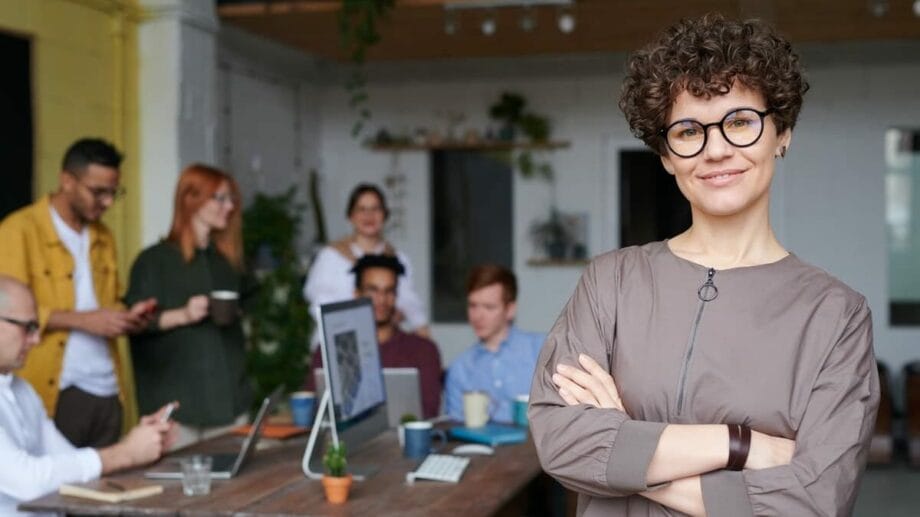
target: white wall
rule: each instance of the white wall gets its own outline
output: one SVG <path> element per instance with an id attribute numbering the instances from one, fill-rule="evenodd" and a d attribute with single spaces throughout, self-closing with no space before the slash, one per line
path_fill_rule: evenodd
<path id="1" fill-rule="evenodd" d="M 167 233 L 171 222 L 172 210 L 163 207 L 171 207 L 177 178 L 182 168 L 194 161 L 214 162 L 214 132 L 216 124 L 215 81 L 216 54 L 215 35 L 218 25 L 214 6 L 208 2 L 185 0 L 142 0 L 146 15 L 139 26 L 139 136 L 142 143 L 140 156 L 142 231 L 142 246 L 153 244 Z"/>
<path id="2" fill-rule="evenodd" d="M 319 165 L 320 119 L 319 103 L 320 89 L 318 77 L 320 72 L 315 60 L 302 54 L 225 25 L 220 30 L 217 93 L 219 108 L 217 139 L 218 147 L 217 160 L 220 166 L 231 172 L 239 182 L 245 203 L 249 202 L 256 192 L 275 194 L 284 193 L 292 184 L 298 188 L 298 201 L 307 203 L 308 173 Z M 304 214 L 300 247 L 306 253 L 308 243 L 315 233 L 313 217 L 308 207 Z"/>
<path id="3" fill-rule="evenodd" d="M 883 133 L 888 126 L 920 127 L 920 44 L 906 43 L 812 47 L 803 50 L 811 86 L 789 155 L 781 165 L 773 188 L 773 222 L 783 243 L 797 255 L 827 270 L 867 296 L 874 313 L 876 355 L 897 372 L 906 361 L 920 358 L 920 329 L 892 329 L 887 323 L 887 257 L 884 218 Z M 622 56 L 591 56 L 576 58 L 548 58 L 372 65 L 370 91 L 374 130 L 380 125 L 399 131 L 420 126 L 445 130 L 446 122 L 436 114 L 447 109 L 467 114 L 466 126 L 485 128 L 489 104 L 505 89 L 524 92 L 534 110 L 552 118 L 555 137 L 572 141 L 572 148 L 552 155 L 558 177 L 557 202 L 561 210 L 586 210 L 591 213 L 589 253 L 596 254 L 618 245 L 617 152 L 642 146 L 630 136 L 615 101 L 621 81 Z M 422 298 L 427 300 L 430 287 L 429 253 L 428 160 L 426 152 L 401 152 L 394 165 L 394 154 L 368 151 L 351 138 L 349 131 L 354 119 L 337 76 L 323 88 L 320 147 L 326 211 L 333 237 L 349 231 L 342 213 L 349 189 L 359 181 L 380 181 L 396 166 L 408 176 L 407 227 L 390 238 L 408 253 L 416 269 Z M 552 193 L 546 184 L 517 178 L 515 188 L 515 268 L 522 286 L 519 324 L 524 328 L 547 331 L 573 289 L 581 271 L 574 268 L 535 268 L 525 265 L 532 249 L 525 230 L 533 219 L 543 216 Z M 474 340 L 464 325 L 435 325 L 434 332 L 447 362 Z"/>

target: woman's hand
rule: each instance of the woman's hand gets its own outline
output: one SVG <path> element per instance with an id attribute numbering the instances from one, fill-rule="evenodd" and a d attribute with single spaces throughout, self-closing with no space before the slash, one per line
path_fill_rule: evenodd
<path id="1" fill-rule="evenodd" d="M 610 408 L 625 412 L 625 409 L 612 376 L 594 360 L 585 354 L 580 354 L 578 359 L 581 368 L 562 364 L 557 365 L 557 371 L 552 378 L 554 382 L 558 387 L 558 393 L 568 405 L 588 404 L 598 408 Z"/>
<path id="2" fill-rule="evenodd" d="M 771 436 L 752 430 L 751 435 L 751 444 L 748 457 L 744 468 L 756 470 L 770 468 L 778 466 L 787 465 L 791 462 L 795 449 L 795 441 L 780 437 Z"/>
<path id="3" fill-rule="evenodd" d="M 189 298 L 184 308 L 184 313 L 187 320 L 187 324 L 191 324 L 199 322 L 208 314 L 209 300 L 208 295 L 197 295 Z"/>

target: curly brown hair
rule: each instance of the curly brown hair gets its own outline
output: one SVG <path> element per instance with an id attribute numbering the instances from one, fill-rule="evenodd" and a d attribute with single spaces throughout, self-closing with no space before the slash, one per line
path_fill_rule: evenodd
<path id="1" fill-rule="evenodd" d="M 729 20 L 718 14 L 709 14 L 699 18 L 682 20 L 666 30 L 654 42 L 630 55 L 619 106 L 626 116 L 632 133 L 661 155 L 666 152 L 665 143 L 659 132 L 664 128 L 672 103 L 684 90 L 695 96 L 707 98 L 728 93 L 734 80 L 763 95 L 768 109 L 772 109 L 778 134 L 794 127 L 802 104 L 803 97 L 808 88 L 798 56 L 787 41 L 768 25 L 758 20 L 737 21 Z"/>

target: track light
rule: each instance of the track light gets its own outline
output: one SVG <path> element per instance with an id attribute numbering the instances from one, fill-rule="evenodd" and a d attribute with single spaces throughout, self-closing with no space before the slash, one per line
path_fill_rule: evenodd
<path id="1" fill-rule="evenodd" d="M 497 24 L 494 12 L 490 10 L 488 15 L 484 18 L 481 24 L 481 32 L 486 36 L 490 36 L 494 35 L 497 29 Z"/>
<path id="2" fill-rule="evenodd" d="M 869 0 L 868 7 L 869 11 L 873 16 L 878 17 L 882 17 L 888 13 L 889 9 L 889 4 L 888 0 Z"/>
<path id="3" fill-rule="evenodd" d="M 557 23 L 560 31 L 567 34 L 573 32 L 577 23 L 570 7 L 574 5 L 575 0 L 442 0 L 445 12 L 444 30 L 446 35 L 454 35 L 459 33 L 460 24 L 459 19 L 462 11 L 485 10 L 486 14 L 479 24 L 480 32 L 486 36 L 495 35 L 498 29 L 496 9 L 521 8 L 521 13 L 518 24 L 521 30 L 525 32 L 533 32 L 537 27 L 537 14 L 540 9 L 556 7 L 560 8 Z"/>
<path id="4" fill-rule="evenodd" d="M 445 14 L 445 23 L 444 30 L 446 34 L 451 36 L 456 34 L 458 30 L 459 26 L 458 17 L 451 11 L 447 11 Z"/>
<path id="5" fill-rule="evenodd" d="M 526 32 L 530 32 L 534 30 L 537 24 L 535 15 L 533 11 L 529 6 L 525 6 L 522 13 L 519 24 L 521 29 Z"/>
<path id="6" fill-rule="evenodd" d="M 568 34 L 574 31 L 576 25 L 576 21 L 574 16 L 568 7 L 560 9 L 557 21 L 559 30 L 563 33 Z"/>

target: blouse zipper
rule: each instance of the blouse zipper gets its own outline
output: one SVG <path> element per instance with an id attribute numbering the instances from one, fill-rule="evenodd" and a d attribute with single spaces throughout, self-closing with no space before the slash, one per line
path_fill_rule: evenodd
<path id="1" fill-rule="evenodd" d="M 687 350 L 681 371 L 678 389 L 677 410 L 679 416 L 682 412 L 687 378 L 690 362 L 692 358 L 697 332 L 706 303 L 715 299 L 718 295 L 718 290 L 713 281 L 714 276 L 717 271 L 713 268 L 709 268 L 707 272 L 707 278 L 704 284 L 699 288 L 697 293 L 700 300 L 695 320 L 691 330 Z"/>

